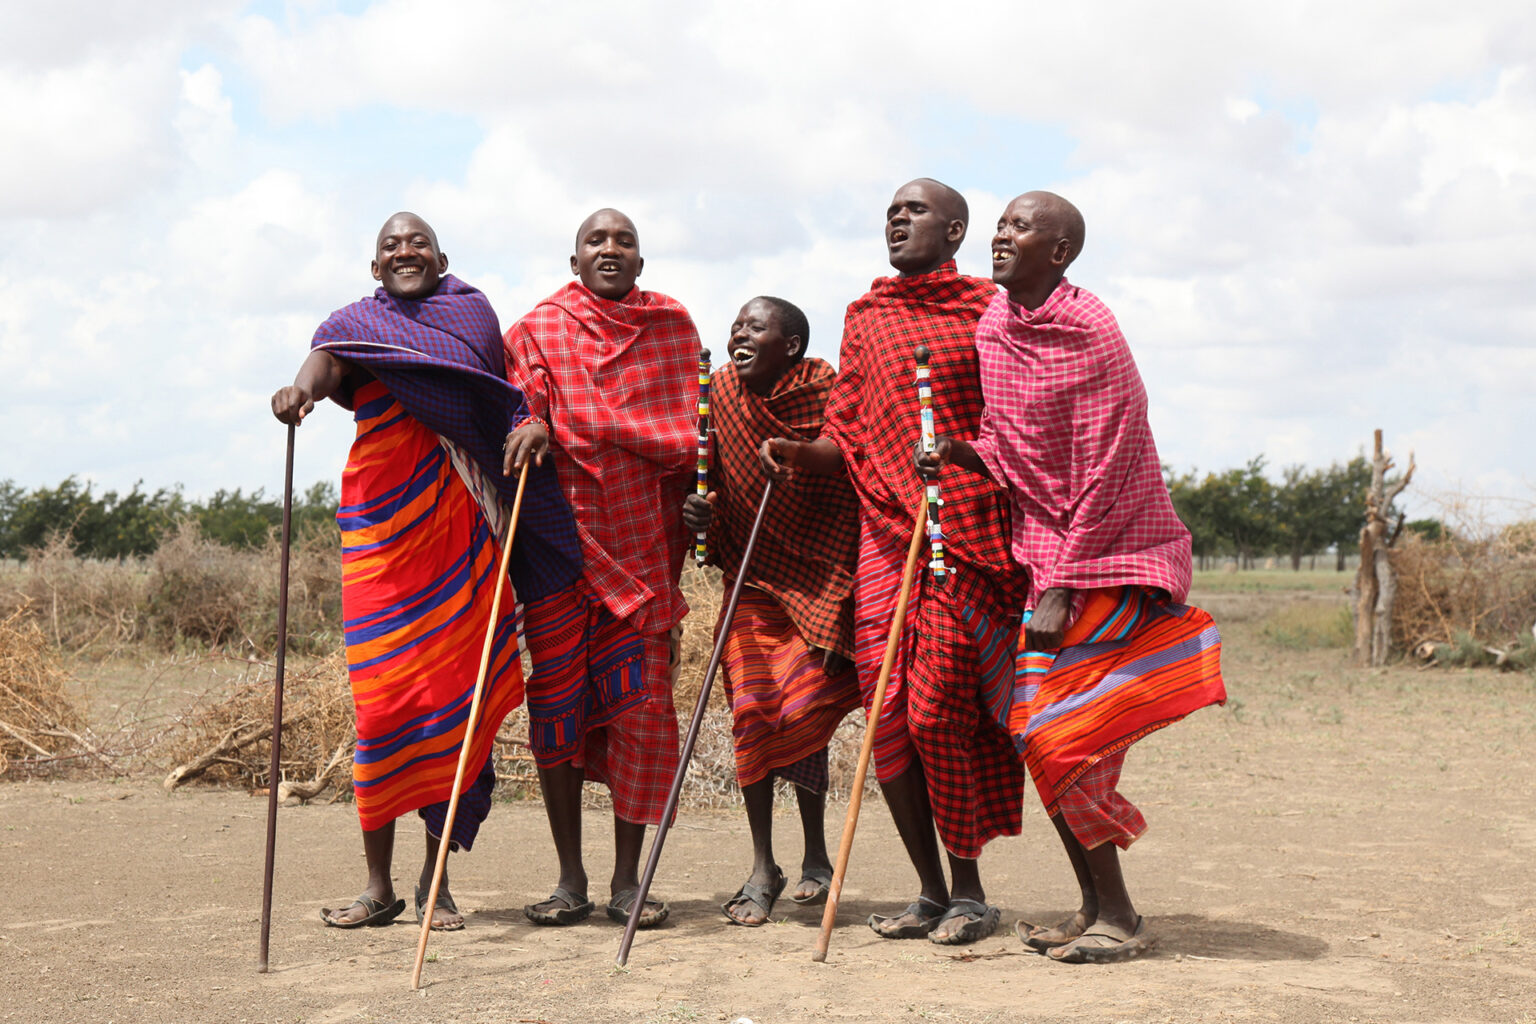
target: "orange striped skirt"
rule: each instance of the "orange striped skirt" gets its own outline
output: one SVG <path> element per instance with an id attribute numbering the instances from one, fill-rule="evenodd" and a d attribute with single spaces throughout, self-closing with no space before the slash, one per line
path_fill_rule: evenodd
<path id="1" fill-rule="evenodd" d="M 1062 648 L 1051 653 L 1023 649 L 1025 633 L 1020 630 L 1012 699 L 1007 714 L 1007 728 L 1033 776 L 1048 813 L 1055 814 L 1063 794 L 1099 761 L 1124 750 L 1141 738 L 1207 705 L 1224 703 L 1226 695 L 1220 671 L 1220 636 L 1211 616 L 1197 608 L 1166 603 L 1159 592 L 1132 586 L 1087 591 L 1082 612 L 1066 633 Z"/>
<path id="2" fill-rule="evenodd" d="M 405 412 L 379 381 L 360 385 L 355 396 L 356 437 L 343 476 L 338 520 L 342 539 L 343 609 L 348 666 L 357 719 L 354 785 L 362 829 L 372 831 L 405 813 L 449 800 L 493 600 L 500 548 L 482 512 L 458 476 L 437 436 Z M 470 789 L 486 764 L 501 720 L 523 700 L 523 680 L 517 641 L 515 598 L 509 581 L 504 591 L 488 674 L 465 775 L 465 790 Z M 460 828 L 452 837 L 466 847 Z"/>
<path id="3" fill-rule="evenodd" d="M 828 786 L 827 744 L 846 713 L 861 705 L 853 668 L 830 678 L 823 668 L 823 651 L 811 647 L 801 636 L 783 607 L 766 592 L 744 586 L 722 655 L 726 694 L 733 713 L 733 734 L 739 785 L 750 785 L 773 774 L 815 792 L 825 792 Z"/>

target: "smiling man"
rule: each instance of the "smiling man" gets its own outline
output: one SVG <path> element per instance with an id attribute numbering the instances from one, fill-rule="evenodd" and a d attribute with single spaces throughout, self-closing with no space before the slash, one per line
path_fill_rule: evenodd
<path id="1" fill-rule="evenodd" d="M 504 335 L 508 374 L 527 396 L 535 417 L 507 437 L 504 472 L 550 457 L 576 518 L 585 568 L 579 585 L 525 606 L 525 636 L 534 667 L 528 686 L 530 738 L 560 865 L 560 878 L 550 898 L 524 909 L 536 924 L 561 925 L 583 920 L 593 910 L 581 848 L 581 797 L 583 780 L 606 782 L 614 802 L 615 858 L 607 914 L 626 922 L 638 887 L 638 863 L 646 824 L 658 824 L 678 761 L 678 735 L 672 695 L 677 633 L 687 609 L 678 582 L 689 539 L 677 510 L 694 477 L 698 334 L 685 308 L 674 299 L 634 286 L 644 266 L 635 224 L 620 211 L 602 208 L 581 223 L 570 265 L 577 279 L 543 301 Z M 648 900 L 639 927 L 660 925 L 670 911 L 664 902 Z"/>
<path id="2" fill-rule="evenodd" d="M 294 383 L 272 395 L 271 410 L 280 421 L 296 425 L 327 396 L 355 414 L 358 432 L 342 476 L 340 507 L 345 640 L 357 720 L 354 784 L 368 874 L 367 888 L 350 906 L 321 912 L 327 926 L 388 925 L 406 905 L 394 896 L 391 869 L 396 817 L 415 809 L 426 821 L 426 852 L 415 896 L 418 921 L 425 904 L 492 605 L 506 517 L 500 501 L 513 496 L 501 475 L 502 435 L 528 415 L 521 394 L 506 382 L 498 320 L 482 293 L 446 273 L 448 262 L 430 225 L 412 213 L 397 213 L 379 230 L 371 274 L 381 285 L 374 295 L 335 312 L 319 327 Z M 450 848 L 468 850 L 489 810 L 495 776 L 489 752 L 501 720 L 522 700 L 523 684 L 511 611 L 517 601 L 570 587 L 581 569 L 575 527 L 550 467 L 531 475 L 510 565 L 515 588 L 496 627 L 491 662 Z M 464 927 L 445 874 L 431 918 L 435 930 Z"/>
<path id="3" fill-rule="evenodd" d="M 1084 244 L 1084 220 L 1075 206 L 1051 192 L 1030 192 L 1013 199 L 999 220 L 992 246 L 993 278 L 1005 289 L 992 300 L 976 334 L 985 407 L 980 435 L 972 441 L 945 437 L 917 465 L 926 472 L 948 462 L 1006 482 L 1012 504 L 1012 554 L 1030 576 L 1028 607 L 1015 661 L 1001 658 L 998 689 L 1012 691 L 1001 711 L 1077 875 L 1082 903 L 1074 915 L 1056 926 L 1017 926 L 1025 945 L 1066 963 L 1103 963 L 1127 960 L 1145 952 L 1154 942 L 1126 890 L 1118 855 L 1146 830 L 1145 818 L 1116 790 L 1127 749 L 1136 739 L 1224 698 L 1217 629 L 1206 612 L 1182 605 L 1191 580 L 1190 535 L 1173 511 L 1147 418 L 1147 396 L 1131 353 L 1112 313 L 1097 297 L 1064 278 Z"/>
<path id="4" fill-rule="evenodd" d="M 752 927 L 765 923 L 788 882 L 771 849 L 774 777 L 795 783 L 804 839 L 801 878 L 788 897 L 800 906 L 824 902 L 833 876 L 822 824 L 829 778 L 827 744 L 843 717 L 860 703 L 852 668 L 852 594 L 858 532 L 857 501 L 845 475 L 801 476 L 777 485 L 768 502 L 739 604 L 721 657 L 727 696 L 732 712 L 736 765 L 754 846 L 753 873 L 722 909 L 731 922 Z M 730 362 L 715 373 L 709 402 L 714 440 L 709 496 L 688 495 L 683 514 L 690 532 L 708 531 L 708 560 L 722 569 L 727 593 L 734 583 L 767 481 L 756 456 L 759 445 L 770 436 L 814 441 L 824 424 L 826 402 L 836 376 L 828 362 L 804 355 L 810 329 L 804 312 L 784 299 L 762 295 L 744 304 L 730 330 Z"/>
<path id="5" fill-rule="evenodd" d="M 927 573 L 914 587 L 904 641 L 887 690 L 874 753 L 877 777 L 920 881 L 920 898 L 895 916 L 871 916 L 870 926 L 885 938 L 922 937 L 944 944 L 975 942 L 995 931 L 1000 911 L 987 904 L 976 861 L 988 840 L 1021 831 L 1023 775 L 1007 736 L 983 708 L 977 643 L 961 616 L 966 609 L 978 609 L 994 622 L 1005 622 L 1022 594 L 1022 583 L 1009 557 L 1006 498 L 999 487 L 969 470 L 955 466 L 943 474 L 945 554 L 955 571 L 941 587 Z M 944 433 L 973 438 L 980 425 L 981 401 L 974 338 L 976 324 L 997 289 L 988 281 L 958 275 L 953 258 L 966 234 L 968 211 L 960 193 L 932 179 L 918 179 L 897 190 L 887 211 L 885 231 L 889 260 L 898 275 L 879 279 L 847 309 L 837 381 L 827 406 L 827 425 L 814 443 L 776 437 L 764 443 L 763 459 L 770 472 L 849 473 L 859 499 L 860 533 L 854 619 L 855 662 L 866 705 L 872 700 L 922 486 L 912 465 L 911 447 L 921 431 L 913 379 L 913 349 L 921 342 L 931 350 L 936 425 Z M 947 885 L 935 838 L 935 824 L 947 852 L 953 885 Z"/>

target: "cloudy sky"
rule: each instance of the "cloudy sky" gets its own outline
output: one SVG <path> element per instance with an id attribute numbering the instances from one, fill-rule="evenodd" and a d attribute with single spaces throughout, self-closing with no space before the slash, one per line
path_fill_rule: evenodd
<path id="1" fill-rule="evenodd" d="M 76 473 L 102 487 L 281 488 L 283 433 L 266 408 L 270 392 L 291 380 L 315 325 L 331 310 L 369 292 L 373 235 L 388 212 L 409 207 L 434 222 L 455 273 L 486 291 L 506 325 L 567 280 L 574 228 L 596 206 L 619 205 L 639 223 L 647 266 L 641 284 L 680 297 L 717 349 L 739 304 L 762 291 L 792 298 L 811 314 L 812 352 L 835 360 L 843 307 L 885 270 L 881 216 L 895 186 L 919 174 L 940 177 L 968 195 L 974 222 L 960 269 L 985 275 L 991 230 L 1008 197 L 1036 187 L 1062 192 L 1086 213 L 1089 243 L 1070 275 L 1116 310 L 1147 382 L 1162 457 L 1179 468 L 1226 469 L 1263 453 L 1274 467 L 1349 459 L 1382 427 L 1393 452 L 1417 451 L 1423 497 L 1456 489 L 1532 505 L 1536 480 L 1536 21 L 1522 2 L 1074 3 L 581 3 L 480 0 L 416 2 L 0 2 L 0 139 L 0 430 L 0 477 L 36 487 Z M 347 415 L 330 406 L 300 429 L 297 483 L 336 477 L 352 432 Z"/>

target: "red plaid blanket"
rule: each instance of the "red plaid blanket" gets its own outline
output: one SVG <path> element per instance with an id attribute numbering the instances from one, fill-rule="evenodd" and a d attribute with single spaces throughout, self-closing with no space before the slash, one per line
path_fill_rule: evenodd
<path id="1" fill-rule="evenodd" d="M 689 539 L 677 510 L 691 481 L 696 454 L 698 332 L 685 308 L 671 297 L 635 289 L 621 301 L 602 299 L 575 281 L 546 299 L 511 327 L 504 336 L 508 375 L 525 394 L 531 412 L 549 424 L 556 470 L 577 522 L 588 583 L 599 600 L 643 635 L 663 631 L 680 622 L 688 609 L 676 581 Z"/>
<path id="2" fill-rule="evenodd" d="M 905 545 L 924 489 L 913 465 L 913 447 L 920 434 L 919 407 L 914 378 L 913 349 L 921 342 L 931 350 L 936 433 L 972 440 L 981 426 L 982 398 L 974 340 L 977 323 L 997 289 L 989 280 L 959 276 L 952 260 L 930 275 L 877 278 L 868 293 L 848 306 L 839 361 L 839 374 L 827 407 L 824 435 L 842 449 L 850 476 L 871 520 L 890 537 Z M 941 471 L 942 518 L 947 560 L 954 565 L 954 596 L 964 604 L 984 601 L 990 612 L 1000 616 L 1022 591 L 1023 580 L 1010 555 L 1007 500 L 1002 487 L 953 463 Z"/>
<path id="3" fill-rule="evenodd" d="M 746 579 L 749 584 L 773 595 L 789 615 L 797 631 L 808 643 L 852 657 L 851 601 L 858 540 L 857 500 L 847 478 L 796 474 L 774 490 Z M 737 571 L 766 480 L 756 456 L 759 443 L 770 436 L 813 441 L 823 428 L 825 407 L 837 373 L 826 361 L 809 356 L 785 373 L 768 397 L 759 396 L 741 385 L 735 365 L 729 363 L 713 375 L 711 409 L 714 425 L 714 456 L 710 468 L 710 488 L 718 493 L 709 539 L 709 560 L 731 575 Z"/>
<path id="4" fill-rule="evenodd" d="M 1014 558 L 1031 573 L 1030 608 L 1047 587 L 1068 587 L 1080 590 L 1127 585 L 1161 588 L 1178 604 L 1185 600 L 1191 577 L 1191 539 L 1172 506 L 1147 418 L 1147 396 L 1132 355 L 1111 311 L 1096 296 L 1063 280 L 1048 300 L 1033 312 L 1013 303 L 1001 292 L 993 299 L 978 329 L 976 343 L 987 410 L 975 449 L 997 478 L 1010 484 Z"/>

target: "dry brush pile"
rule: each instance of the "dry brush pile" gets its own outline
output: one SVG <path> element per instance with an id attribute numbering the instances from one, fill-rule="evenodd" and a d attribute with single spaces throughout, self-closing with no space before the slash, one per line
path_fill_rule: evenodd
<path id="1" fill-rule="evenodd" d="M 1536 521 L 1529 520 L 1499 527 L 1454 528 L 1439 539 L 1405 536 L 1390 557 L 1399 582 L 1393 617 L 1393 645 L 1427 660 L 1460 665 L 1495 664 L 1502 668 L 1536 668 Z"/>

